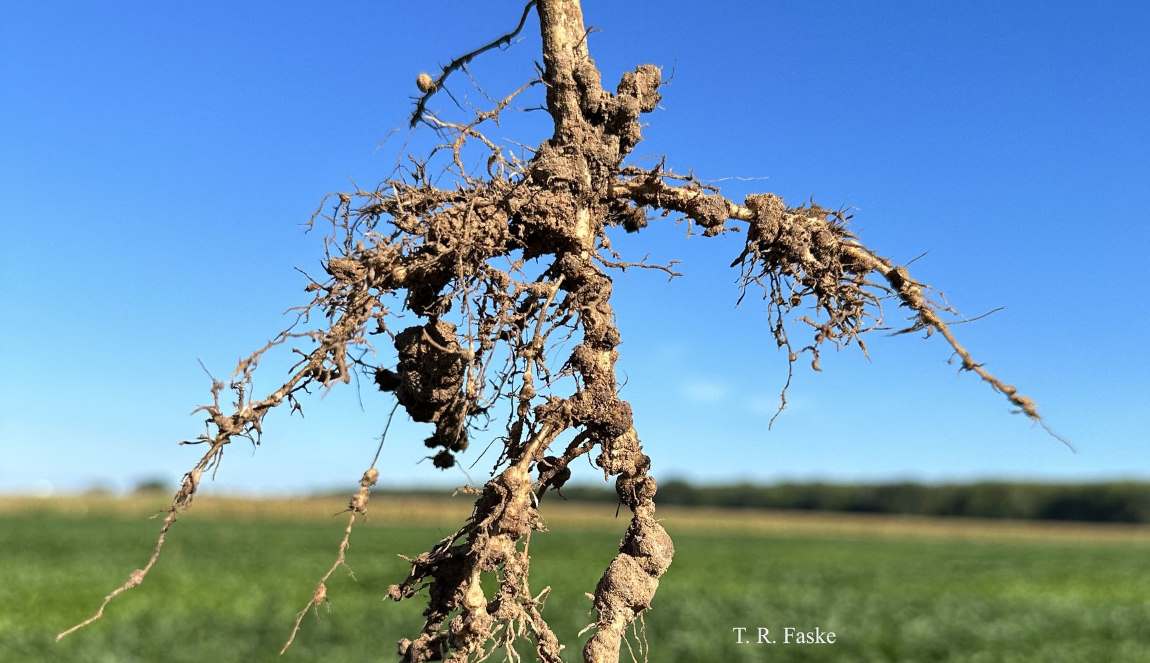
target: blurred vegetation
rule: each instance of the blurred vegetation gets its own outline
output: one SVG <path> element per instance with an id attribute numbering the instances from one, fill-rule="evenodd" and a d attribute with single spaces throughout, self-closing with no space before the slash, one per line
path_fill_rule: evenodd
<path id="1" fill-rule="evenodd" d="M 985 518 L 1122 523 L 1150 523 L 1150 482 L 1109 482 L 1078 484 L 1056 484 L 990 481 L 964 484 L 928 484 L 909 482 L 872 484 L 806 483 L 699 485 L 672 479 L 659 484 L 657 502 L 662 505 L 784 509 L 790 510 L 970 517 Z M 615 502 L 613 489 L 572 485 L 563 489 L 563 495 L 572 500 Z"/>
<path id="2" fill-rule="evenodd" d="M 148 495 L 168 493 L 175 489 L 175 484 L 166 478 L 154 477 L 138 480 L 133 487 L 132 493 L 138 495 Z"/>
<path id="3" fill-rule="evenodd" d="M 711 532 L 669 522 L 678 552 L 645 621 L 651 661 L 699 662 L 782 661 L 1145 661 L 1150 634 L 1150 577 L 1144 565 L 1150 545 L 1144 537 L 1109 542 L 1092 539 L 1090 525 L 1074 536 L 1037 540 L 938 537 L 762 532 L 750 527 L 760 516 L 746 512 L 746 531 Z M 146 582 L 111 605 L 103 620 L 57 644 L 53 634 L 90 613 L 102 596 L 147 556 L 158 523 L 153 519 L 107 513 L 73 514 L 28 511 L 0 515 L 0 661 L 42 662 L 183 661 L 349 661 L 394 660 L 394 642 L 419 630 L 421 603 L 385 601 L 386 586 L 405 575 L 407 565 L 396 554 L 418 554 L 451 527 L 395 522 L 378 512 L 354 533 L 348 561 L 356 577 L 340 572 L 329 583 L 329 603 L 307 618 L 298 641 L 283 659 L 276 655 L 297 610 L 306 602 L 317 578 L 332 561 L 344 520 L 326 516 L 287 519 L 204 516 L 191 512 L 174 533 L 164 557 Z M 551 588 L 544 613 L 571 648 L 563 653 L 577 659 L 578 631 L 591 620 L 588 592 L 614 553 L 627 518 L 613 519 L 613 507 L 602 505 L 603 519 L 582 526 L 556 521 L 552 532 L 533 535 L 532 589 Z M 781 629 L 788 626 L 836 631 L 836 645 L 808 647 L 736 645 L 732 627 Z"/>

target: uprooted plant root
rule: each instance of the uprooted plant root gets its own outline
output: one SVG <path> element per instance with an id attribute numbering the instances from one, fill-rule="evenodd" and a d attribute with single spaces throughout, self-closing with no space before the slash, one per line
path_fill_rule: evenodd
<path id="1" fill-rule="evenodd" d="M 639 233 L 653 217 L 677 213 L 710 238 L 745 229 L 744 244 L 731 266 L 740 267 L 742 292 L 761 287 L 774 340 L 788 354 L 788 385 L 794 362 L 806 352 L 817 370 L 822 344 L 865 346 L 863 335 L 882 326 L 882 301 L 892 298 L 911 311 L 909 329 L 940 333 L 963 363 L 1033 420 L 1042 422 L 1032 401 L 988 372 L 957 341 L 923 287 L 905 269 L 865 247 L 847 229 L 847 215 L 812 204 L 794 207 L 772 194 L 753 195 L 739 205 L 690 177 L 623 164 L 641 138 L 640 116 L 657 108 L 662 72 L 647 64 L 623 75 L 613 93 L 603 88 L 599 71 L 590 56 L 579 0 L 529 2 L 516 30 L 452 62 L 435 78 L 422 73 L 413 124 L 424 124 L 444 139 L 435 154 L 447 155 L 457 186 L 436 187 L 426 161 L 375 188 L 338 194 L 325 209 L 333 231 L 325 241 L 324 278 L 309 280 L 310 303 L 296 310 L 296 323 L 239 363 L 229 384 L 214 380 L 204 433 L 190 442 L 208 449 L 187 475 L 168 510 L 151 558 L 106 598 L 95 615 L 60 634 L 61 638 L 100 618 L 112 599 L 145 581 L 177 516 L 192 503 L 204 473 L 216 469 L 227 445 L 240 438 L 258 445 L 266 412 L 285 403 L 299 411 L 301 394 L 367 376 L 415 421 L 433 425 L 426 443 L 435 467 L 449 468 L 493 419 L 507 417 L 498 460 L 462 527 L 410 561 L 409 576 L 387 590 L 396 602 L 427 591 L 423 628 L 397 645 L 401 661 L 479 661 L 501 651 L 517 661 L 516 642 L 529 638 L 540 661 L 561 662 L 563 647 L 542 616 L 549 589 L 530 590 L 528 544 L 533 533 L 545 530 L 540 506 L 571 477 L 573 461 L 586 456 L 615 483 L 618 499 L 632 514 L 617 553 L 592 594 L 596 617 L 581 654 L 585 661 L 617 661 L 629 629 L 641 623 L 675 554 L 671 538 L 655 516 L 657 485 L 627 402 L 620 398 L 615 365 L 622 336 L 613 319 L 611 271 L 643 266 L 676 275 L 669 266 L 623 261 L 610 247 L 613 227 Z M 463 123 L 444 120 L 428 111 L 429 101 L 476 55 L 511 42 L 533 7 L 538 11 L 544 47 L 542 75 Z M 555 132 L 523 158 L 506 151 L 482 133 L 518 95 L 541 81 Z M 321 578 L 290 632 L 286 652 L 309 610 L 329 601 L 327 580 L 345 563 L 353 525 L 366 514 L 371 488 L 378 480 L 377 454 L 348 505 L 348 520 L 335 562 Z M 299 359 L 281 386 L 259 400 L 251 396 L 253 374 L 266 352 L 292 345 Z M 811 341 L 793 345 L 785 325 L 800 307 Z M 394 365 L 373 365 L 373 338 L 385 338 L 395 350 Z M 477 178 L 464 167 L 476 149 L 485 157 L 486 172 Z M 220 404 L 225 388 L 235 394 L 231 408 Z M 567 433 L 573 436 L 561 452 L 551 448 Z"/>

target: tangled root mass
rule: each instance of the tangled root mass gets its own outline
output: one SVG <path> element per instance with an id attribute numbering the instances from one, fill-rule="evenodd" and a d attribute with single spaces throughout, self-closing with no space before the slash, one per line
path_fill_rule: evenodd
<path id="1" fill-rule="evenodd" d="M 258 444 L 266 412 L 285 404 L 297 411 L 303 393 L 348 382 L 360 371 L 396 400 L 412 420 L 434 426 L 425 443 L 437 468 L 453 467 L 472 438 L 504 414 L 499 457 L 468 518 L 457 531 L 410 560 L 409 575 L 387 591 L 396 602 L 426 593 L 423 627 L 397 644 L 403 661 L 478 661 L 500 650 L 517 660 L 516 641 L 530 639 L 539 661 L 561 662 L 563 647 L 542 615 L 549 588 L 534 593 L 529 584 L 531 534 L 545 529 L 540 506 L 572 476 L 571 462 L 587 455 L 609 479 L 632 516 L 617 553 L 592 595 L 595 618 L 581 653 L 585 661 L 616 661 L 629 628 L 652 606 L 659 581 L 674 557 L 673 541 L 655 516 L 657 484 L 627 402 L 619 397 L 616 365 L 623 336 L 615 324 L 612 300 L 613 273 L 631 267 L 670 270 L 668 266 L 623 261 L 610 247 L 613 227 L 640 233 L 655 216 L 677 214 L 712 238 L 742 227 L 745 240 L 732 265 L 740 268 L 742 293 L 757 287 L 765 298 L 772 334 L 791 364 L 808 352 L 816 369 L 822 344 L 865 346 L 862 336 L 881 325 L 881 301 L 892 297 L 912 312 L 909 328 L 942 333 L 964 364 L 1033 419 L 1039 419 L 1033 402 L 990 374 L 957 342 L 920 285 L 902 268 L 866 248 L 846 229 L 847 216 L 812 204 L 794 207 L 772 194 L 753 195 L 739 205 L 689 177 L 623 164 L 642 137 L 640 116 L 657 108 L 662 72 L 647 64 L 623 75 L 614 92 L 606 91 L 590 54 L 578 0 L 542 0 L 528 4 L 515 30 L 450 63 L 436 78 L 421 73 L 414 123 L 426 125 L 444 141 L 426 162 L 376 188 L 336 194 L 322 215 L 332 224 L 324 260 L 325 278 L 308 282 L 311 302 L 297 310 L 297 322 L 240 363 L 229 383 L 213 382 L 204 433 L 189 442 L 206 447 L 173 499 L 149 562 L 106 597 L 98 612 L 60 637 L 96 620 L 113 598 L 143 582 L 178 515 L 192 503 L 204 473 L 216 469 L 226 446 L 240 438 Z M 530 82 L 467 121 L 449 121 L 430 112 L 428 103 L 471 58 L 513 40 L 535 8 L 544 42 L 542 79 Z M 482 133 L 514 99 L 542 82 L 555 131 L 525 158 L 513 156 Z M 355 520 L 366 512 L 370 490 L 379 476 L 374 459 L 349 503 L 349 520 L 336 562 L 321 579 L 291 632 L 290 646 L 308 609 L 329 599 L 328 577 L 343 564 Z M 252 396 L 252 376 L 265 353 L 287 344 L 300 356 L 283 384 L 262 398 Z M 443 156 L 456 177 L 454 188 L 440 188 L 428 176 L 430 160 Z M 786 327 L 800 307 L 813 313 L 796 316 L 811 332 L 810 342 L 793 345 Z M 384 366 L 366 361 L 381 337 L 393 347 L 395 362 Z M 476 152 L 485 156 L 486 173 L 476 177 L 463 166 Z M 552 448 L 566 432 L 573 436 L 563 449 Z M 225 390 L 235 394 L 230 407 L 220 402 Z"/>

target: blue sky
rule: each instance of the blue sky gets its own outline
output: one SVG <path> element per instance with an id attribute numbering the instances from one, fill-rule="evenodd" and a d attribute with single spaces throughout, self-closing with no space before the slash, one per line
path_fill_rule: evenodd
<path id="1" fill-rule="evenodd" d="M 672 80 L 634 158 L 648 164 L 666 154 L 669 166 L 719 182 L 735 198 L 757 189 L 856 209 L 855 229 L 865 242 L 899 262 L 930 252 L 913 266 L 967 316 L 1003 305 L 1005 311 L 956 329 L 978 359 L 1037 399 L 1049 422 L 1080 449 L 1075 455 L 1010 410 L 1003 398 L 946 363 L 948 351 L 939 339 L 873 338 L 870 363 L 851 350 L 825 356 L 821 375 L 798 369 L 788 409 L 769 433 L 766 426 L 785 373 L 785 359 L 773 349 L 761 306 L 735 307 L 734 240 L 689 238 L 669 220 L 616 244 L 633 256 L 680 260 L 685 277 L 669 284 L 658 274 L 629 273 L 616 280 L 625 390 L 657 474 L 711 481 L 742 479 L 1150 478 L 1150 362 L 1145 267 L 1150 231 L 1142 216 L 1150 173 L 1149 9 L 1139 3 L 775 3 L 587 2 L 591 48 L 609 84 L 638 63 L 658 63 Z M 77 489 L 96 483 L 125 488 L 144 476 L 177 477 L 199 453 L 174 444 L 202 430 L 189 410 L 206 399 L 208 385 L 197 358 L 220 376 L 284 325 L 283 310 L 305 300 L 295 267 L 316 268 L 320 241 L 299 227 L 324 193 L 388 176 L 402 152 L 422 150 L 428 139 L 405 129 L 416 75 L 510 28 L 520 4 L 447 2 L 428 10 L 415 3 L 61 3 L 48 1 L 10 5 L 0 26 L 0 274 L 4 281 L 0 398 L 0 491 Z M 367 463 L 391 403 L 365 388 L 361 413 L 354 387 L 308 401 L 305 419 L 270 416 L 263 447 L 230 449 L 216 483 L 219 490 L 284 491 L 352 482 Z M 460 484 L 462 472 L 439 473 L 423 462 L 423 427 L 400 422 L 389 438 L 382 465 L 384 482 Z M 532 76 L 539 41 L 530 28 L 510 50 L 486 55 L 472 70 L 491 94 L 501 96 Z M 535 143 L 546 118 L 537 113 L 510 117 L 505 135 Z M 461 78 L 454 89 L 467 100 L 479 97 Z M 274 364 L 258 384 L 270 387 L 282 367 Z M 493 453 L 471 472 L 480 481 Z"/>

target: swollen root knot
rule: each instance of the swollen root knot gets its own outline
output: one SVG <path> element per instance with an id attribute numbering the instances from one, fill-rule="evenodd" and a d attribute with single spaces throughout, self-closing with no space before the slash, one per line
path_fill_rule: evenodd
<path id="1" fill-rule="evenodd" d="M 634 522 L 624 541 L 623 552 L 635 559 L 643 570 L 655 578 L 659 577 L 670 567 L 674 554 L 674 546 L 670 536 L 660 524 L 652 520 L 639 520 Z"/>
<path id="2" fill-rule="evenodd" d="M 595 606 L 601 616 L 624 616 L 625 621 L 629 622 L 634 614 L 649 608 L 658 585 L 658 580 L 649 574 L 637 558 L 622 552 L 613 561 L 602 577 L 597 588 Z"/>
<path id="3" fill-rule="evenodd" d="M 593 626 L 596 631 L 584 648 L 584 661 L 618 661 L 623 635 L 628 625 L 650 608 L 662 574 L 669 568 L 674 552 L 673 544 L 665 530 L 653 519 L 637 515 L 633 520 L 620 551 L 598 583 L 594 597 L 594 606 L 599 617 Z"/>
<path id="4" fill-rule="evenodd" d="M 376 483 L 380 474 L 377 469 L 373 467 L 364 473 L 359 483 L 359 487 L 356 492 L 349 501 L 348 510 L 357 513 L 361 514 L 366 512 L 366 508 L 370 495 L 370 490 Z"/>
<path id="5" fill-rule="evenodd" d="M 375 485 L 378 480 L 379 475 L 379 471 L 373 467 L 366 471 L 361 479 L 360 484 L 361 487 L 371 487 Z"/>
<path id="6" fill-rule="evenodd" d="M 124 584 L 125 589 L 130 589 L 139 586 L 143 581 L 146 575 L 146 570 L 138 568 L 134 570 Z"/>
<path id="7" fill-rule="evenodd" d="M 185 474 L 180 487 L 173 500 L 173 507 L 177 509 L 184 509 L 190 506 L 194 495 L 200 483 L 203 472 L 202 468 L 197 467 Z"/>

